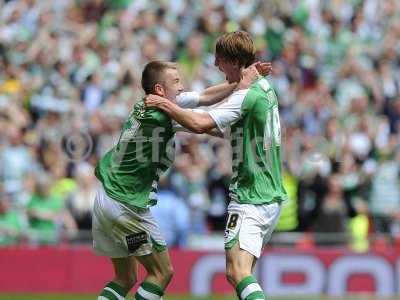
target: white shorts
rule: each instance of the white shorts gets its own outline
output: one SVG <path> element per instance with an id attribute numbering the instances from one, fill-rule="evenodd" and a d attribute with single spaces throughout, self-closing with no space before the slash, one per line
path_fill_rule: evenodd
<path id="1" fill-rule="evenodd" d="M 231 249 L 238 241 L 240 248 L 259 258 L 264 247 L 271 237 L 271 235 L 278 221 L 281 209 L 280 203 L 265 204 L 261 205 L 244 204 L 240 204 L 234 201 L 231 201 L 228 207 L 228 216 L 224 238 L 225 240 L 225 249 Z"/>
<path id="2" fill-rule="evenodd" d="M 118 258 L 130 256 L 141 256 L 149 254 L 155 250 L 159 252 L 166 250 L 166 243 L 162 235 L 158 225 L 148 209 L 134 208 L 130 208 L 123 204 L 108 197 L 104 190 L 100 189 L 97 193 L 93 209 L 92 224 L 93 246 L 96 253 L 100 255 L 104 255 L 113 258 Z"/>

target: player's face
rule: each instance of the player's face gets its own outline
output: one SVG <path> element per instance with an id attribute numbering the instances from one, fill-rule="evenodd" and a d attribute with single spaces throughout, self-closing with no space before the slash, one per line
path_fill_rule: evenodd
<path id="1" fill-rule="evenodd" d="M 225 74 L 226 78 L 226 79 L 229 83 L 238 82 L 240 81 L 240 69 L 237 63 L 232 62 L 224 58 L 217 55 L 215 57 L 215 66 L 219 68 L 219 70 L 223 72 Z"/>
<path id="2" fill-rule="evenodd" d="M 161 95 L 164 97 L 172 101 L 175 101 L 177 96 L 182 92 L 183 92 L 184 88 L 179 75 L 178 70 L 174 69 L 171 68 L 164 71 L 164 78 L 162 86 L 163 86 L 163 91 L 164 95 Z"/>

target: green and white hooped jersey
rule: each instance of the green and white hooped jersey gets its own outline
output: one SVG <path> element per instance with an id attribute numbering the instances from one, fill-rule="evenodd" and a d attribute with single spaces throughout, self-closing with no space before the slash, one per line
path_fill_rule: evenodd
<path id="1" fill-rule="evenodd" d="M 269 82 L 264 78 L 260 78 L 250 88 L 234 92 L 225 103 L 212 109 L 208 112 L 215 122 L 219 129 L 223 132 L 230 127 L 231 131 L 232 161 L 233 173 L 230 188 L 230 198 L 238 203 L 249 204 L 263 204 L 284 201 L 287 197 L 283 184 L 281 170 L 281 132 L 277 97 Z"/>
<path id="2" fill-rule="evenodd" d="M 159 110 L 151 108 L 145 108 L 143 101 L 139 101 L 134 107 L 127 120 L 124 122 L 118 143 L 100 159 L 96 167 L 95 172 L 96 177 L 100 180 L 107 195 L 111 198 L 132 207 L 147 208 L 157 203 L 157 186 L 159 178 L 172 164 L 175 154 L 174 135 L 176 131 L 183 130 L 183 128 L 173 121 L 164 113 Z M 177 98 L 177 104 L 182 107 L 196 107 L 199 100 L 199 94 L 194 92 L 180 94 Z"/>

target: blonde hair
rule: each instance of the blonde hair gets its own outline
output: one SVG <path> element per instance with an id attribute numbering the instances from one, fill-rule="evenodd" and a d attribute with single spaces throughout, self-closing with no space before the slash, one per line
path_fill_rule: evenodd
<path id="1" fill-rule="evenodd" d="M 256 49 L 252 40 L 250 34 L 245 31 L 237 31 L 233 32 L 226 33 L 217 39 L 215 52 L 216 56 L 221 57 L 231 62 L 238 62 L 240 67 L 247 67 L 255 61 L 255 57 Z"/>

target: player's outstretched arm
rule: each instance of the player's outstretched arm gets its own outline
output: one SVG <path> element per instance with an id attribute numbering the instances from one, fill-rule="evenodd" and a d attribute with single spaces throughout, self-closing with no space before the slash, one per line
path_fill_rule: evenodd
<path id="1" fill-rule="evenodd" d="M 216 127 L 216 125 L 214 121 L 208 113 L 204 111 L 205 112 L 194 111 L 190 109 L 184 109 L 180 107 L 171 101 L 162 97 L 155 95 L 149 95 L 145 97 L 145 105 L 148 107 L 156 107 L 162 110 L 166 113 L 173 119 L 181 125 L 186 128 L 193 132 L 201 134 L 201 133 L 205 133 Z"/>
<path id="2" fill-rule="evenodd" d="M 271 63 L 257 62 L 242 71 L 242 77 L 240 82 L 231 83 L 225 82 L 225 83 L 209 87 L 199 94 L 200 96 L 198 106 L 209 106 L 217 103 L 221 101 L 227 97 L 236 89 L 246 89 L 256 80 L 258 75 L 266 76 L 270 74 L 272 67 Z"/>
<path id="3" fill-rule="evenodd" d="M 209 87 L 202 91 L 200 94 L 198 106 L 209 106 L 217 103 L 221 101 L 230 95 L 236 88 L 238 84 L 237 82 L 232 83 L 224 82 L 224 83 Z"/>

